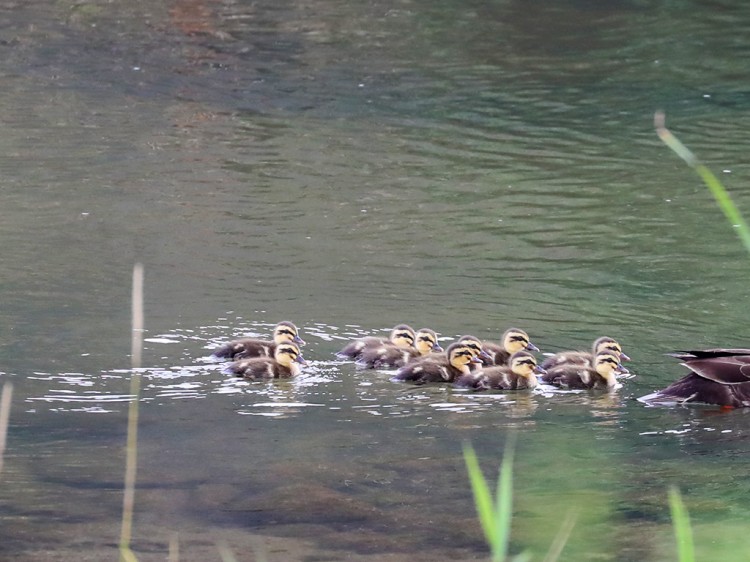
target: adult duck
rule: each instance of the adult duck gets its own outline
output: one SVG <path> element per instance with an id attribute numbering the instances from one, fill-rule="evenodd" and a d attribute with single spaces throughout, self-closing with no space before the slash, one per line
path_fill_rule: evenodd
<path id="1" fill-rule="evenodd" d="M 736 408 L 741 407 L 750 407 L 750 349 L 739 349 L 719 348 L 717 349 L 680 351 L 668 354 L 681 360 L 683 365 L 689 369 L 690 373 L 663 389 L 638 399 L 643 402 L 649 404 L 682 403 L 704 403 Z"/>

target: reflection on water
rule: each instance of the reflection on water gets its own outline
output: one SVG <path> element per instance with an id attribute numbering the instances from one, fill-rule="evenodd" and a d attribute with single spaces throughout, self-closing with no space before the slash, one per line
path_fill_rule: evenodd
<path id="1" fill-rule="evenodd" d="M 671 4 L 480 2 L 210 2 L 177 0 L 168 6 L 41 2 L 1 6 L 3 193 L 3 304 L 0 308 L 0 378 L 14 380 L 14 408 L 3 476 L 0 557 L 17 560 L 112 558 L 119 527 L 124 434 L 129 388 L 129 271 L 135 260 L 146 263 L 146 344 L 142 382 L 136 547 L 143 560 L 163 559 L 171 533 L 178 530 L 184 560 L 214 559 L 219 539 L 241 552 L 266 550 L 268 560 L 477 560 L 487 554 L 466 483 L 461 444 L 472 441 L 487 474 L 494 474 L 509 431 L 517 434 L 513 551 L 546 552 L 565 512 L 579 516 L 562 560 L 650 561 L 674 558 L 664 490 L 675 482 L 684 490 L 703 559 L 729 559 L 742 549 L 749 495 L 743 480 L 749 414 L 702 408 L 648 408 L 634 400 L 678 377 L 682 371 L 662 354 L 683 347 L 744 346 L 748 340 L 747 258 L 697 178 L 661 146 L 651 129 L 653 110 L 665 109 L 670 126 L 725 180 L 740 207 L 748 208 L 746 59 L 740 43 L 750 18 L 745 4 L 688 2 Z M 511 324 L 525 328 L 544 352 L 587 347 L 598 335 L 614 336 L 632 353 L 634 374 L 617 393 L 566 392 L 544 387 L 533 393 L 473 393 L 438 384 L 418 387 L 391 382 L 392 372 L 363 370 L 333 357 L 347 339 L 387 332 L 401 321 L 439 330 L 442 344 L 465 332 L 495 340 Z M 253 382 L 230 378 L 208 356 L 222 342 L 241 336 L 266 337 L 279 319 L 293 319 L 303 330 L 309 367 L 294 381 Z"/>

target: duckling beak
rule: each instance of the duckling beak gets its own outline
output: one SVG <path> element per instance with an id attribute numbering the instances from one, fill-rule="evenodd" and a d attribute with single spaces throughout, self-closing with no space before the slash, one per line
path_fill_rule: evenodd
<path id="1" fill-rule="evenodd" d="M 445 350 L 438 344 L 440 343 L 435 342 L 432 347 L 431 350 L 434 352 L 441 352 Z"/>
<path id="2" fill-rule="evenodd" d="M 620 360 L 623 361 L 630 361 L 631 359 L 629 356 L 624 353 L 621 352 L 620 355 Z"/>
<path id="3" fill-rule="evenodd" d="M 295 359 L 296 362 L 301 364 L 302 365 L 307 365 L 307 361 L 302 357 L 304 356 L 298 355 Z"/>
<path id="4" fill-rule="evenodd" d="M 482 362 L 479 356 L 474 356 L 471 358 L 471 362 L 473 363 L 477 363 L 481 364 Z"/>
<path id="5" fill-rule="evenodd" d="M 299 345 L 305 345 L 306 342 L 301 338 L 299 336 L 295 335 L 293 340 L 294 342 L 295 343 Z"/>
<path id="6" fill-rule="evenodd" d="M 614 368 L 614 373 L 618 374 L 619 375 L 629 375 L 630 371 L 622 365 L 618 365 L 618 366 L 615 370 Z"/>
<path id="7" fill-rule="evenodd" d="M 492 360 L 492 357 L 489 353 L 482 349 L 478 355 L 477 357 L 489 360 Z M 478 361 L 481 362 L 481 361 L 482 360 Z"/>
<path id="8" fill-rule="evenodd" d="M 525 350 L 530 351 L 534 351 L 539 352 L 540 350 L 537 346 L 530 342 L 529 342 L 525 348 Z"/>
<path id="9" fill-rule="evenodd" d="M 533 371 L 534 373 L 540 375 L 545 375 L 547 374 L 547 370 L 542 367 L 538 365 L 533 369 Z"/>

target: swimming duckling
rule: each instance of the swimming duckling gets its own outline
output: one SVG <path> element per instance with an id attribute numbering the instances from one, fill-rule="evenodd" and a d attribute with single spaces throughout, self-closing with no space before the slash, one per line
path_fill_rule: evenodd
<path id="1" fill-rule="evenodd" d="M 378 347 L 384 344 L 389 343 L 399 348 L 413 348 L 415 339 L 415 331 L 409 326 L 405 324 L 400 324 L 393 328 L 388 339 L 371 336 L 366 337 L 355 340 L 349 343 L 336 354 L 339 358 L 357 360 L 361 355 L 365 348 Z"/>
<path id="2" fill-rule="evenodd" d="M 500 343 L 485 341 L 482 346 L 483 350 L 491 357 L 482 361 L 485 366 L 492 365 L 506 365 L 511 355 L 516 352 L 521 350 L 532 351 L 539 351 L 538 347 L 531 343 L 528 334 L 523 330 L 515 328 L 510 328 L 504 332 Z"/>
<path id="3" fill-rule="evenodd" d="M 469 365 L 481 360 L 474 356 L 473 351 L 463 343 L 457 342 L 450 345 L 444 354 L 429 355 L 418 360 L 408 363 L 398 371 L 393 380 L 402 381 L 410 381 L 419 384 L 430 382 L 453 382 L 458 376 L 470 374 Z"/>
<path id="4" fill-rule="evenodd" d="M 568 351 L 557 353 L 545 359 L 541 364 L 543 368 L 550 369 L 559 365 L 567 363 L 582 364 L 589 366 L 593 365 L 594 358 L 597 353 L 604 351 L 610 351 L 619 356 L 620 361 L 629 361 L 630 357 L 623 353 L 621 345 L 617 341 L 610 337 L 600 337 L 592 344 L 592 351 Z"/>
<path id="5" fill-rule="evenodd" d="M 236 360 L 255 357 L 273 357 L 277 345 L 281 343 L 292 342 L 302 346 L 306 343 L 299 337 L 297 327 L 292 323 L 287 321 L 283 321 L 275 326 L 273 333 L 273 341 L 251 338 L 245 338 L 227 343 L 216 350 L 212 355 L 213 358 Z"/>
<path id="6" fill-rule="evenodd" d="M 472 356 L 480 358 L 479 362 L 472 362 L 469 366 L 469 370 L 474 371 L 482 367 L 481 359 L 489 359 L 490 357 L 482 348 L 482 343 L 480 339 L 475 336 L 469 335 L 465 335 L 458 339 L 456 343 L 461 343 L 469 349 Z M 427 356 L 417 357 L 411 359 L 410 363 L 419 362 L 425 360 L 433 360 L 438 359 L 447 361 L 448 357 L 447 353 L 439 353 L 439 357 L 434 353 Z"/>
<path id="7" fill-rule="evenodd" d="M 621 386 L 616 377 L 617 374 L 627 374 L 628 372 L 621 364 L 617 353 L 610 351 L 603 351 L 596 354 L 593 366 L 579 363 L 565 363 L 548 369 L 546 374 L 541 377 L 544 382 L 560 387 L 574 389 L 593 389 L 604 388 L 612 390 Z"/>
<path id="8" fill-rule="evenodd" d="M 473 388 L 478 390 L 497 389 L 511 390 L 532 389 L 538 385 L 537 374 L 543 375 L 547 372 L 537 365 L 536 357 L 530 352 L 523 350 L 514 353 L 508 361 L 508 365 L 502 366 L 485 367 L 468 375 L 463 375 L 457 379 L 456 385 L 460 387 Z"/>
<path id="9" fill-rule="evenodd" d="M 471 369 L 479 369 L 485 361 L 492 361 L 493 356 L 492 356 L 483 349 L 484 344 L 480 339 L 472 335 L 465 335 L 456 340 L 461 343 L 462 343 L 471 349 L 474 354 L 474 356 L 480 358 L 481 362 L 472 364 Z"/>
<path id="10" fill-rule="evenodd" d="M 442 352 L 443 348 L 438 343 L 436 334 L 432 329 L 424 328 L 417 331 L 415 337 L 415 348 L 403 348 L 387 342 L 379 346 L 364 347 L 357 361 L 358 365 L 370 368 L 393 368 L 402 367 L 408 362 L 416 358 L 427 356 L 432 353 Z"/>
<path id="11" fill-rule="evenodd" d="M 682 365 L 688 368 L 691 372 L 662 390 L 640 398 L 639 401 L 652 404 L 667 403 L 699 403 L 712 404 L 729 407 L 750 407 L 750 349 L 720 349 L 681 351 L 668 354 L 683 361 Z"/>
<path id="12" fill-rule="evenodd" d="M 255 379 L 278 378 L 287 378 L 297 376 L 300 371 L 300 364 L 306 364 L 300 352 L 298 345 L 292 342 L 277 344 L 273 358 L 267 357 L 256 357 L 232 362 L 224 371 L 240 377 Z"/>

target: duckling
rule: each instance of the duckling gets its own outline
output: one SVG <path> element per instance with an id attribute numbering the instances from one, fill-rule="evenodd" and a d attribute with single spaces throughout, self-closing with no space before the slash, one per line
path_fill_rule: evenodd
<path id="1" fill-rule="evenodd" d="M 358 339 L 351 342 L 337 353 L 337 357 L 358 360 L 365 349 L 379 347 L 383 345 L 392 345 L 401 349 L 414 349 L 416 334 L 413 328 L 405 324 L 401 324 L 394 327 L 390 333 L 388 339 L 370 336 Z"/>
<path id="2" fill-rule="evenodd" d="M 485 341 L 482 346 L 483 350 L 491 357 L 482 361 L 485 366 L 496 365 L 506 365 L 511 355 L 516 352 L 521 350 L 532 351 L 539 351 L 538 347 L 531 343 L 528 334 L 523 330 L 515 328 L 510 328 L 504 332 L 500 343 L 491 342 Z"/>
<path id="3" fill-rule="evenodd" d="M 277 345 L 281 343 L 292 342 L 302 346 L 306 343 L 299 337 L 297 327 L 291 322 L 283 321 L 275 326 L 273 333 L 273 341 L 264 340 L 253 338 L 245 338 L 227 343 L 216 350 L 211 356 L 217 359 L 225 359 L 236 360 L 255 357 L 273 357 Z"/>
<path id="4" fill-rule="evenodd" d="M 542 363 L 542 367 L 548 370 L 559 365 L 570 363 L 581 364 L 588 366 L 593 365 L 594 358 L 597 353 L 604 351 L 610 351 L 619 356 L 620 361 L 629 361 L 630 357 L 623 352 L 620 344 L 614 339 L 610 337 L 600 337 L 593 343 L 591 352 L 583 351 L 568 351 L 557 353 L 545 359 Z"/>
<path id="5" fill-rule="evenodd" d="M 414 348 L 403 348 L 387 342 L 379 346 L 365 347 L 357 360 L 358 365 L 370 368 L 392 368 L 401 367 L 413 359 L 426 356 L 432 353 L 442 352 L 443 348 L 438 343 L 436 334 L 432 329 L 424 328 L 416 332 Z"/>
<path id="6" fill-rule="evenodd" d="M 458 376 L 470 374 L 469 364 L 480 361 L 469 347 L 459 342 L 450 345 L 444 354 L 429 355 L 416 361 L 408 363 L 398 371 L 393 380 L 402 381 L 410 381 L 419 384 L 430 382 L 453 382 Z"/>
<path id="7" fill-rule="evenodd" d="M 542 381 L 556 386 L 573 389 L 592 389 L 605 388 L 611 390 L 621 386 L 616 377 L 617 374 L 627 374 L 628 372 L 621 364 L 618 355 L 612 351 L 602 351 L 595 355 L 593 366 L 579 363 L 564 363 L 547 370 L 546 374 L 542 376 Z"/>
<path id="8" fill-rule="evenodd" d="M 388 339 L 370 336 L 355 340 L 349 343 L 336 354 L 339 358 L 355 360 L 359 359 L 364 349 L 372 347 L 378 347 L 384 344 L 389 343 L 399 348 L 413 348 L 415 339 L 415 331 L 409 326 L 405 324 L 400 324 L 393 328 Z"/>
<path id="9" fill-rule="evenodd" d="M 472 356 L 480 358 L 480 362 L 474 362 L 470 363 L 469 368 L 472 371 L 478 370 L 482 365 L 481 359 L 489 359 L 490 355 L 485 352 L 482 348 L 482 343 L 480 339 L 475 336 L 469 335 L 461 336 L 457 341 L 457 343 L 461 343 L 471 351 Z M 433 360 L 438 358 L 436 353 L 425 356 L 412 358 L 409 362 L 411 363 L 418 362 L 425 360 Z M 439 359 L 447 361 L 449 356 L 445 352 L 439 354 Z"/>
<path id="10" fill-rule="evenodd" d="M 276 345 L 274 357 L 256 357 L 232 362 L 224 371 L 240 377 L 253 379 L 270 378 L 287 378 L 297 376 L 300 371 L 300 366 L 306 363 L 300 352 L 299 346 L 291 341 Z"/>
<path id="11" fill-rule="evenodd" d="M 462 343 L 471 349 L 474 354 L 474 356 L 480 358 L 480 362 L 471 364 L 472 369 L 479 369 L 483 365 L 485 361 L 492 361 L 492 356 L 484 350 L 482 341 L 478 338 L 472 335 L 465 335 L 456 340 L 461 343 Z"/>
<path id="12" fill-rule="evenodd" d="M 508 361 L 508 365 L 504 366 L 485 367 L 468 375 L 463 375 L 457 379 L 456 385 L 460 387 L 473 388 L 478 390 L 497 389 L 511 390 L 532 389 L 538 385 L 537 375 L 543 375 L 547 372 L 539 366 L 533 354 L 524 350 L 514 352 Z"/>
<path id="13" fill-rule="evenodd" d="M 680 351 L 668 354 L 683 361 L 682 365 L 688 368 L 691 372 L 664 389 L 637 399 L 648 404 L 671 403 L 698 403 L 713 404 L 728 407 L 750 407 L 750 349 L 720 349 Z"/>

